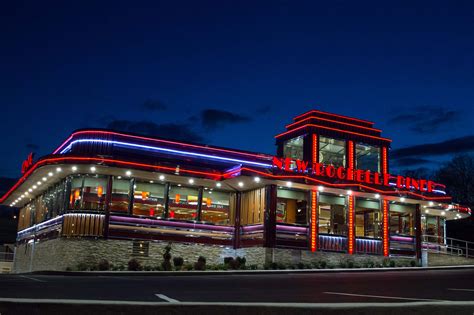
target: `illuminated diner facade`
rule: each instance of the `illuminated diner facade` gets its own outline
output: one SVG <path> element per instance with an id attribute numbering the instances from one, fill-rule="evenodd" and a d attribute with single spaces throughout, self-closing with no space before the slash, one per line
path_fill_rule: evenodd
<path id="1" fill-rule="evenodd" d="M 432 243 L 443 247 L 446 232 L 445 221 L 468 217 L 471 209 L 452 203 L 442 184 L 423 179 L 415 179 L 391 174 L 389 169 L 390 139 L 384 138 L 372 122 L 315 110 L 311 110 L 294 118 L 285 131 L 276 136 L 276 156 L 271 155 L 156 138 L 105 130 L 78 130 L 66 139 L 54 152 L 35 161 L 30 156 L 23 164 L 23 176 L 0 200 L 2 204 L 20 208 L 17 241 L 18 249 L 55 240 L 81 239 L 132 242 L 130 257 L 148 254 L 141 249 L 155 242 L 171 242 L 175 244 L 198 244 L 236 250 L 250 248 L 291 249 L 314 253 L 331 252 L 353 255 L 367 255 L 415 257 L 420 259 L 424 235 L 429 235 Z"/>

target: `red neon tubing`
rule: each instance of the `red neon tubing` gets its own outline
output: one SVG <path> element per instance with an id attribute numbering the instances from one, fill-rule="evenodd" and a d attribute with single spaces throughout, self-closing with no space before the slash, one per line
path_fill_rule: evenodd
<path id="1" fill-rule="evenodd" d="M 306 121 L 313 119 L 322 120 L 334 123 L 346 125 L 358 128 L 381 132 L 383 131 L 380 129 L 363 126 L 349 123 L 339 121 L 330 119 L 312 116 L 295 122 L 287 125 L 284 127 L 287 129 L 293 126 L 303 122 Z"/>
<path id="2" fill-rule="evenodd" d="M 342 118 L 350 120 L 356 121 L 373 125 L 375 123 L 370 121 L 369 121 L 351 117 L 342 115 L 336 114 L 331 113 L 318 110 L 311 110 L 307 112 L 293 118 L 294 122 L 295 121 L 300 118 L 310 114 L 313 113 L 317 113 L 324 114 L 330 116 Z"/>
<path id="3" fill-rule="evenodd" d="M 297 128 L 284 132 L 275 136 L 275 138 L 278 138 L 282 136 L 307 127 L 312 127 L 324 129 L 341 132 L 343 133 L 352 134 L 363 137 L 367 137 L 379 140 L 390 142 L 392 142 L 392 140 L 387 138 L 380 137 L 369 135 L 359 133 L 340 129 L 323 126 L 319 125 L 311 124 L 307 124 Z"/>

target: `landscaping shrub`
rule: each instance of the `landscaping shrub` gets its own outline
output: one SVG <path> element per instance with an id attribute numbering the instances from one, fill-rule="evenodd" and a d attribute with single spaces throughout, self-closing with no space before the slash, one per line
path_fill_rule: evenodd
<path id="1" fill-rule="evenodd" d="M 225 265 L 229 265 L 232 260 L 234 260 L 234 258 L 232 257 L 224 257 L 224 263 Z"/>
<path id="2" fill-rule="evenodd" d="M 194 269 L 197 270 L 205 270 L 206 268 L 206 258 L 200 255 L 197 261 L 194 265 Z"/>
<path id="3" fill-rule="evenodd" d="M 172 271 L 171 258 L 172 257 L 170 253 L 171 249 L 171 243 L 169 243 L 165 248 L 165 253 L 164 251 L 163 258 L 162 267 L 164 271 Z"/>
<path id="4" fill-rule="evenodd" d="M 327 262 L 325 261 L 320 261 L 319 265 L 321 269 L 325 269 L 327 266 Z"/>
<path id="5" fill-rule="evenodd" d="M 80 262 L 77 266 L 77 270 L 80 271 L 86 271 L 90 269 L 88 264 L 84 262 Z"/>
<path id="6" fill-rule="evenodd" d="M 105 271 L 110 270 L 110 264 L 107 259 L 102 259 L 98 262 L 98 266 L 97 266 L 99 271 Z"/>
<path id="7" fill-rule="evenodd" d="M 142 268 L 141 264 L 138 260 L 134 259 L 130 259 L 128 263 L 128 270 L 131 271 L 138 271 L 142 270 Z"/>
<path id="8" fill-rule="evenodd" d="M 390 260 L 389 262 L 389 266 L 391 267 L 395 267 L 395 261 L 394 260 Z"/>
<path id="9" fill-rule="evenodd" d="M 236 260 L 238 263 L 238 268 L 241 269 L 245 269 L 246 259 L 245 257 L 241 257 L 237 256 L 236 259 Z"/>
<path id="10" fill-rule="evenodd" d="M 416 261 L 415 260 L 411 260 L 410 262 L 410 266 L 412 267 L 416 267 L 417 265 Z"/>
<path id="11" fill-rule="evenodd" d="M 174 257 L 173 259 L 173 263 L 175 267 L 176 270 L 181 270 L 184 263 L 184 259 L 181 257 Z"/>

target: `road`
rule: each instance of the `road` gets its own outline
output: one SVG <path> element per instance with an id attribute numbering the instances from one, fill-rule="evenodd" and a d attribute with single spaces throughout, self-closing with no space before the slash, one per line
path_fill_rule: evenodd
<path id="1" fill-rule="evenodd" d="M 474 301 L 474 269 L 459 269 L 454 270 L 387 271 L 383 272 L 323 273 L 285 274 L 221 275 L 180 276 L 62 276 L 40 275 L 0 275 L 0 298 L 69 299 L 170 302 L 275 302 L 298 303 L 388 302 L 443 301 Z"/>

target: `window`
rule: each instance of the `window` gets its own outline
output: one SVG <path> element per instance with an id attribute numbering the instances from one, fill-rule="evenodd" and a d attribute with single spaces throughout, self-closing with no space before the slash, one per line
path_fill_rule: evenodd
<path id="1" fill-rule="evenodd" d="M 291 224 L 298 224 L 307 225 L 307 216 L 308 200 L 307 193 L 302 191 L 283 189 L 282 188 L 277 190 L 277 202 L 276 221 L 279 222 Z"/>
<path id="2" fill-rule="evenodd" d="M 70 203 L 69 208 L 73 210 L 83 210 L 104 211 L 105 207 L 105 203 L 107 182 L 107 178 L 96 175 L 84 175 L 82 176 L 74 177 L 71 182 L 71 186 Z"/>
<path id="3" fill-rule="evenodd" d="M 328 165 L 332 165 L 336 167 L 340 167 L 341 166 L 345 167 L 346 161 L 346 144 L 344 140 L 339 140 L 320 136 L 319 145 L 320 149 L 319 150 L 319 162 Z"/>
<path id="4" fill-rule="evenodd" d="M 414 236 L 415 234 L 415 221 L 414 217 L 415 209 L 414 205 L 397 203 L 390 203 L 390 233 L 403 235 Z"/>
<path id="5" fill-rule="evenodd" d="M 229 225 L 231 216 L 231 202 L 234 202 L 234 198 L 231 198 L 231 194 L 229 192 L 219 191 L 211 191 L 208 189 L 203 191 L 202 209 L 201 220 L 215 224 L 222 225 Z"/>
<path id="6" fill-rule="evenodd" d="M 132 244 L 132 256 L 144 257 L 148 257 L 149 255 L 149 242 L 139 241 L 134 241 Z"/>
<path id="7" fill-rule="evenodd" d="M 164 205 L 165 185 L 158 183 L 153 183 L 137 182 L 134 192 L 133 215 L 149 216 L 154 217 L 163 217 L 164 209 Z"/>
<path id="8" fill-rule="evenodd" d="M 128 179 L 121 179 L 115 176 L 113 179 L 110 206 L 110 212 L 128 213 L 130 190 L 131 181 Z"/>
<path id="9" fill-rule="evenodd" d="M 287 158 L 303 160 L 303 136 L 301 136 L 288 140 L 284 142 L 283 153 L 283 157 Z"/>
<path id="10" fill-rule="evenodd" d="M 422 234 L 430 236 L 426 240 L 429 242 L 435 242 L 444 243 L 444 227 L 445 219 L 441 217 L 426 215 L 428 216 L 422 216 Z"/>
<path id="11" fill-rule="evenodd" d="M 369 170 L 375 172 L 380 172 L 380 149 L 377 147 L 368 145 L 360 144 L 356 144 L 356 168 L 363 170 Z"/>
<path id="12" fill-rule="evenodd" d="M 382 238 L 382 220 L 380 208 L 380 204 L 378 200 L 372 200 L 364 198 L 357 198 L 355 205 L 355 221 L 356 237 Z"/>
<path id="13" fill-rule="evenodd" d="M 192 187 L 188 187 L 176 185 L 171 185 L 169 193 L 169 218 L 180 220 L 195 220 L 197 216 L 198 194 L 199 192 L 197 188 Z"/>
<path id="14" fill-rule="evenodd" d="M 345 206 L 345 197 L 324 194 L 320 194 L 318 202 L 319 221 L 318 232 L 323 233 L 341 235 L 347 235 L 346 213 Z"/>

